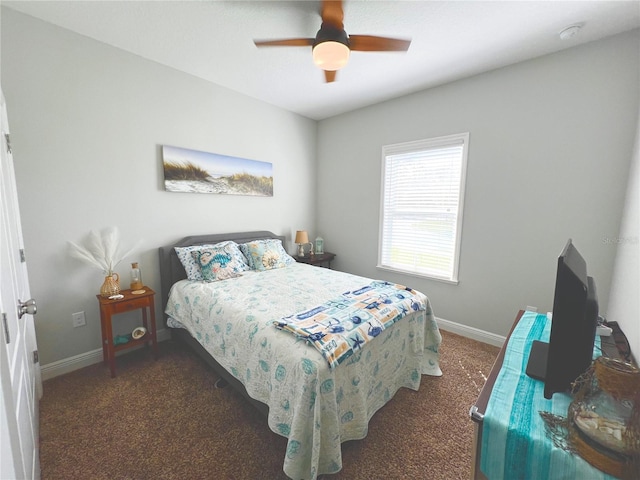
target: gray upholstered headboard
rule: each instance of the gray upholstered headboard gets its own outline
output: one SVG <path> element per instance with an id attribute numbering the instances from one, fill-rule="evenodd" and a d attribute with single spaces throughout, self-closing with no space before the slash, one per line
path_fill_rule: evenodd
<path id="1" fill-rule="evenodd" d="M 259 239 L 274 238 L 280 239 L 286 249 L 285 237 L 274 234 L 268 231 L 253 231 L 251 232 L 245 232 L 191 236 L 185 237 L 170 245 L 159 247 L 159 253 L 161 285 L 162 308 L 163 314 L 167 304 L 169 292 L 173 284 L 178 281 L 186 278 L 186 273 L 173 247 L 208 244 L 213 244 L 224 241 L 232 240 L 239 244 Z"/>

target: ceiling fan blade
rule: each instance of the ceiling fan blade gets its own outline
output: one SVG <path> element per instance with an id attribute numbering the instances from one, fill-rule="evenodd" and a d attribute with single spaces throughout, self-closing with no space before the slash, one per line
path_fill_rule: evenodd
<path id="1" fill-rule="evenodd" d="M 344 29 L 343 21 L 344 19 L 344 14 L 342 0 L 322 0 L 321 11 L 322 23 L 330 25 L 340 30 Z"/>
<path id="2" fill-rule="evenodd" d="M 407 51 L 411 43 L 411 40 L 365 35 L 349 35 L 349 39 L 350 49 L 353 51 Z"/>
<path id="3" fill-rule="evenodd" d="M 259 47 L 270 46 L 311 46 L 315 43 L 315 38 L 292 38 L 290 39 L 264 40 L 254 40 L 254 44 Z"/>
<path id="4" fill-rule="evenodd" d="M 326 70 L 324 71 L 325 75 L 325 79 L 326 83 L 330 83 L 335 81 L 336 79 L 336 77 L 337 71 L 332 71 Z"/>

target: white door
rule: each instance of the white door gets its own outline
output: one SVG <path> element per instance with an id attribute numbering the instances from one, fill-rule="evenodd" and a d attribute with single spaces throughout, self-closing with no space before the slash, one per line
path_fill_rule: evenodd
<path id="1" fill-rule="evenodd" d="M 0 479 L 40 479 L 38 443 L 38 404 L 42 391 L 40 368 L 37 358 L 37 349 L 34 325 L 35 303 L 31 299 L 23 243 L 5 100 L 0 88 L 1 130 L 0 197 L 0 406 Z"/>

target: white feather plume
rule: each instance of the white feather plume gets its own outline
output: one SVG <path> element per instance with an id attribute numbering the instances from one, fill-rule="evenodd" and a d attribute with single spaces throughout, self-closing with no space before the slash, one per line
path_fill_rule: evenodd
<path id="1" fill-rule="evenodd" d="M 120 249 L 119 230 L 115 227 L 108 227 L 99 232 L 94 230 L 89 232 L 84 245 L 80 245 L 70 241 L 68 242 L 71 256 L 100 269 L 107 275 L 111 275 L 115 267 L 127 256 L 131 254 L 138 244 L 133 247 L 124 253 Z"/>
<path id="2" fill-rule="evenodd" d="M 119 233 L 117 227 L 108 227 L 102 231 L 102 244 L 104 248 L 104 254 L 106 259 L 111 263 L 108 263 L 111 271 L 115 266 L 122 258 L 121 256 L 119 261 L 118 259 L 119 237 Z"/>
<path id="3" fill-rule="evenodd" d="M 72 242 L 69 242 L 71 256 L 97 267 L 101 270 L 105 271 L 108 270 L 106 264 L 102 263 L 100 259 L 98 258 L 91 252 L 86 248 L 82 246 L 76 244 Z"/>

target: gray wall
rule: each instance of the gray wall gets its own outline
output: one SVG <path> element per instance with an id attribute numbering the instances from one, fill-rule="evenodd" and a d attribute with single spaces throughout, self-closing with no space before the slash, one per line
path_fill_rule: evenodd
<path id="1" fill-rule="evenodd" d="M 587 261 L 589 272 L 596 280 L 603 313 L 606 309 L 617 244 L 607 241 L 618 237 L 621 215 L 638 116 L 640 38 L 638 30 L 595 42 L 321 121 L 319 125 L 317 229 L 324 238 L 327 250 L 336 253 L 335 267 L 366 276 L 381 277 L 418 288 L 430 297 L 437 317 L 505 336 L 518 309 L 531 304 L 543 312 L 551 310 L 557 256 L 570 236 Z M 382 145 L 452 134 L 469 131 L 470 137 L 459 282 L 458 286 L 376 269 L 379 220 L 381 149 Z"/>
<path id="2" fill-rule="evenodd" d="M 618 322 L 628 339 L 636 360 L 640 360 L 640 215 L 640 118 L 637 130 L 635 146 L 629 177 L 622 222 L 619 235 L 615 240 L 617 247 L 617 252 L 608 309 L 608 320 Z"/>
<path id="3" fill-rule="evenodd" d="M 290 236 L 299 228 L 311 228 L 315 221 L 315 194 L 316 122 L 162 66 L 5 8 L 2 9 L 2 86 L 7 101 L 23 229 L 32 293 L 40 306 L 35 322 L 42 365 L 101 348 L 98 305 L 95 297 L 104 278 L 100 272 L 68 256 L 67 241 L 78 241 L 91 230 L 116 225 L 121 231 L 124 246 L 132 246 L 141 239 L 140 248 L 127 261 L 140 261 L 145 283 L 159 292 L 157 247 L 187 235 L 262 229 Z M 172 193 L 164 191 L 160 146 L 166 144 L 271 162 L 274 170 L 274 197 L 262 197 Z M 85 310 L 88 326 L 73 329 L 71 313 Z M 129 333 L 136 317 L 117 320 L 122 333 Z M 128 286 L 128 262 L 124 262 L 116 269 Z"/>

